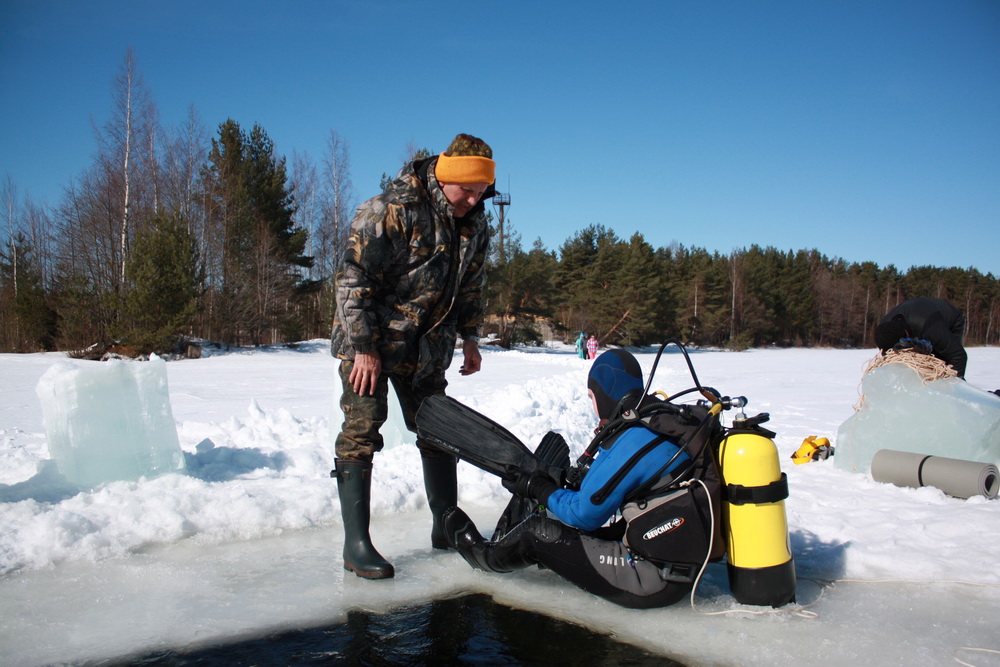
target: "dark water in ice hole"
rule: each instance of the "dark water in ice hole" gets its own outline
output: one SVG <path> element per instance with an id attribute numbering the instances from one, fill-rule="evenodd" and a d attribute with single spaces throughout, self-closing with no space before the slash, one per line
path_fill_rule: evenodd
<path id="1" fill-rule="evenodd" d="M 660 667 L 684 667 L 679 663 L 590 630 L 536 613 L 507 607 L 496 603 L 487 595 L 470 595 L 401 609 L 385 614 L 350 611 L 345 623 L 332 626 L 292 631 L 237 643 L 204 648 L 155 653 L 122 661 L 103 661 L 99 664 L 158 666 L 221 666 L 338 664 L 363 665 L 653 665 Z"/>

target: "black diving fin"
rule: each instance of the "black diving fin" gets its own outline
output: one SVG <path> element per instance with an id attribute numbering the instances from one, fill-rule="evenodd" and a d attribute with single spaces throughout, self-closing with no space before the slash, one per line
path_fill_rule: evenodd
<path id="1" fill-rule="evenodd" d="M 481 469 L 509 480 L 515 479 L 520 472 L 531 474 L 546 474 L 561 484 L 565 469 L 542 461 L 515 436 L 502 426 L 456 400 L 443 394 L 435 394 L 425 399 L 416 414 L 417 434 L 429 443 Z"/>

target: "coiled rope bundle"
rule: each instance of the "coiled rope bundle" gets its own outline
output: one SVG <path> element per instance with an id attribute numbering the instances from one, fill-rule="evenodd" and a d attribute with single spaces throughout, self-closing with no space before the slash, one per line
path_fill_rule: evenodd
<path id="1" fill-rule="evenodd" d="M 918 352 L 908 349 L 901 350 L 888 350 L 884 355 L 880 353 L 869 361 L 864 371 L 864 375 L 879 367 L 891 363 L 901 363 L 908 366 L 915 371 L 924 385 L 937 380 L 957 377 L 957 372 L 943 361 L 933 355 Z M 860 411 L 865 403 L 865 396 L 862 392 L 859 400 L 854 407 L 855 411 Z"/>

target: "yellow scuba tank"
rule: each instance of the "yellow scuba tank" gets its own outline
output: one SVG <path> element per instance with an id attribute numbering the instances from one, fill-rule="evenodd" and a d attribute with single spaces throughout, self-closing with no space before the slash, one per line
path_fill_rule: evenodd
<path id="1" fill-rule="evenodd" d="M 786 475 L 780 471 L 777 449 L 772 439 L 775 434 L 761 427 L 760 423 L 769 419 L 766 412 L 748 420 L 741 410 L 719 444 L 719 457 L 724 486 L 723 520 L 727 538 L 729 583 L 733 596 L 739 603 L 777 607 L 794 601 L 796 584 L 794 564 L 790 548 L 784 501 L 788 494 Z"/>

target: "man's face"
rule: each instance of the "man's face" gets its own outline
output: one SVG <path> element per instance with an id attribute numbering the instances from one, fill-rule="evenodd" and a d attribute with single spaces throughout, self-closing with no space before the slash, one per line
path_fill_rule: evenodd
<path id="1" fill-rule="evenodd" d="M 441 183 L 441 188 L 449 202 L 455 209 L 454 213 L 455 217 L 463 217 L 477 204 L 485 191 L 489 187 L 489 183 Z"/>

